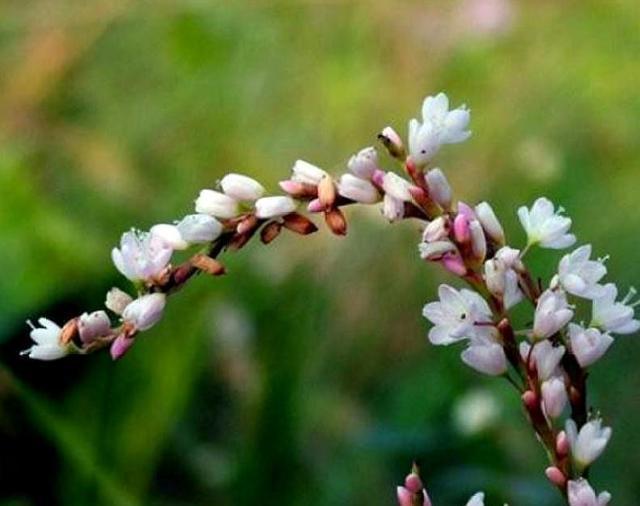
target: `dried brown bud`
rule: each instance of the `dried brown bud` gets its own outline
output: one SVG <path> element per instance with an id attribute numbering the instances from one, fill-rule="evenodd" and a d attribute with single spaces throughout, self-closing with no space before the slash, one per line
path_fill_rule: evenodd
<path id="1" fill-rule="evenodd" d="M 333 206 L 335 202 L 336 198 L 336 189 L 333 181 L 330 176 L 323 177 L 318 185 L 318 197 L 321 203 L 325 208 L 329 208 Z"/>
<path id="2" fill-rule="evenodd" d="M 215 259 L 203 254 L 198 254 L 191 257 L 190 263 L 199 270 L 211 275 L 216 276 L 225 274 L 226 270 L 222 263 Z"/>
<path id="3" fill-rule="evenodd" d="M 284 227 L 292 231 L 301 235 L 307 235 L 315 232 L 318 230 L 316 225 L 309 219 L 302 215 L 297 213 L 291 213 L 286 215 L 282 217 Z"/>
<path id="4" fill-rule="evenodd" d="M 262 228 L 260 236 L 261 240 L 264 244 L 268 244 L 274 240 L 280 233 L 282 226 L 282 224 L 276 221 L 271 221 L 266 226 Z"/>
<path id="5" fill-rule="evenodd" d="M 325 220 L 328 226 L 334 234 L 339 235 L 346 235 L 347 231 L 347 223 L 343 213 L 337 208 L 332 208 L 325 213 Z"/>
<path id="6" fill-rule="evenodd" d="M 69 344 L 78 333 L 78 318 L 72 318 L 62 327 L 59 339 L 60 344 L 65 345 Z"/>

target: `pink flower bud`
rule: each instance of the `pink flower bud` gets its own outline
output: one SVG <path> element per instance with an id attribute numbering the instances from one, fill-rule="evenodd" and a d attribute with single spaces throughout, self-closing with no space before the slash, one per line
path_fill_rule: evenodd
<path id="1" fill-rule="evenodd" d="M 568 400 L 567 390 L 563 379 L 559 377 L 553 377 L 541 383 L 542 405 L 547 416 L 551 418 L 556 418 L 561 415 Z"/>
<path id="2" fill-rule="evenodd" d="M 442 260 L 442 266 L 450 272 L 456 275 L 460 276 L 464 276 L 467 272 L 467 268 L 459 254 L 455 253 L 456 254 L 449 254 L 444 256 Z"/>
<path id="3" fill-rule="evenodd" d="M 97 338 L 109 335 L 111 332 L 111 323 L 107 315 L 104 311 L 96 311 L 89 314 L 85 313 L 80 316 L 78 323 L 78 330 L 80 338 L 84 343 L 89 343 L 93 341 Z"/>
<path id="4" fill-rule="evenodd" d="M 135 339 L 123 333 L 116 338 L 111 345 L 110 349 L 110 353 L 113 360 L 117 360 L 123 357 L 128 351 L 134 343 Z"/>
<path id="5" fill-rule="evenodd" d="M 556 438 L 556 452 L 559 457 L 562 458 L 566 457 L 569 453 L 570 449 L 570 444 L 567 436 L 565 431 L 560 431 Z"/>
<path id="6" fill-rule="evenodd" d="M 424 487 L 419 475 L 413 472 L 405 477 L 405 482 L 404 486 L 411 492 L 415 494 L 421 491 Z"/>
<path id="7" fill-rule="evenodd" d="M 453 228 L 454 236 L 457 242 L 461 244 L 464 244 L 470 241 L 471 236 L 470 225 L 470 220 L 466 215 L 462 214 L 458 214 L 454 219 Z"/>
<path id="8" fill-rule="evenodd" d="M 307 207 L 307 210 L 312 213 L 316 213 L 324 211 L 324 207 L 320 200 L 316 198 L 310 201 Z"/>
<path id="9" fill-rule="evenodd" d="M 545 470 L 545 474 L 550 481 L 557 486 L 563 488 L 565 485 L 567 480 L 566 477 L 558 467 L 554 466 L 550 466 Z"/>

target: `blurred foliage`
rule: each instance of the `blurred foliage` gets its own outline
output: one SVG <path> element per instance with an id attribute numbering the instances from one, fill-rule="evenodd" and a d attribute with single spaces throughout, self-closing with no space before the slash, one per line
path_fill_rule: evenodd
<path id="1" fill-rule="evenodd" d="M 426 347 L 420 309 L 445 276 L 417 260 L 415 224 L 385 225 L 376 212 L 351 211 L 349 238 L 339 240 L 323 231 L 304 240 L 284 235 L 269 249 L 256 244 L 227 259 L 229 277 L 198 280 L 171 302 L 163 323 L 144 336 L 124 361 L 114 365 L 106 355 L 39 364 L 16 356 L 29 343 L 24 319 L 45 314 L 59 321 L 102 304 L 105 289 L 119 283 L 108 254 L 122 231 L 133 225 L 143 228 L 187 213 L 197 192 L 231 169 L 253 175 L 273 189 L 299 156 L 337 173 L 354 151 L 373 142 L 378 129 L 390 123 L 402 131 L 426 94 L 446 89 L 456 104 L 465 100 L 473 111 L 473 140 L 445 150 L 439 159 L 462 199 L 491 199 L 517 244 L 523 239 L 515 220 L 515 207 L 544 193 L 566 207 L 582 240 L 592 242 L 598 254 L 610 253 L 609 270 L 625 286 L 640 279 L 637 251 L 639 167 L 640 12 L 636 0 L 526 1 L 495 0 L 433 1 L 266 1 L 3 0 L 0 4 L 0 251 L 0 441 L 0 505 L 143 505 L 265 504 L 269 505 L 394 504 L 394 490 L 414 458 L 420 459 L 433 496 L 441 506 L 460 504 L 476 489 L 487 490 L 490 504 L 553 505 L 559 502 L 540 471 L 545 462 L 507 385 L 479 377 L 459 364 L 458 350 Z M 637 337 L 624 337 L 593 371 L 593 400 L 616 429 L 610 449 L 594 471 L 593 481 L 612 491 L 617 505 L 637 504 L 640 493 L 640 434 L 634 424 L 640 415 Z M 455 417 L 458 403 L 480 386 L 494 397 L 502 412 L 475 432 Z M 532 258 L 539 271 L 548 274 L 556 256 L 543 252 Z"/>

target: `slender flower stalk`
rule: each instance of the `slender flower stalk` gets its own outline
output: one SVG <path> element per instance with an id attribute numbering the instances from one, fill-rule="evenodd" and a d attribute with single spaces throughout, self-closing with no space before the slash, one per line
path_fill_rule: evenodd
<path id="1" fill-rule="evenodd" d="M 108 347 L 115 360 L 131 350 L 139 334 L 157 325 L 170 298 L 197 275 L 221 276 L 227 272 L 219 256 L 241 249 L 255 237 L 265 245 L 273 242 L 281 233 L 310 234 L 319 229 L 301 209 L 323 218 L 328 229 L 338 237 L 347 234 L 348 222 L 344 209 L 354 204 L 378 206 L 387 221 L 416 220 L 422 229 L 418 250 L 423 261 L 443 267 L 461 286 L 439 285 L 437 301 L 425 304 L 422 315 L 432 324 L 427 337 L 432 344 L 462 346 L 461 361 L 479 373 L 506 378 L 516 389 L 529 423 L 549 458 L 544 473 L 569 506 L 605 506 L 612 497 L 606 491 L 597 495 L 586 477 L 589 468 L 605 449 L 612 432 L 592 410 L 587 395 L 587 368 L 602 359 L 617 335 L 632 334 L 640 329 L 640 320 L 635 317 L 634 289 L 619 301 L 617 285 L 602 282 L 607 272 L 603 260 L 591 260 L 592 246 L 584 244 L 560 259 L 556 274 L 546 281 L 530 270 L 524 256 L 538 247 L 559 250 L 572 246 L 578 239 L 570 232 L 572 221 L 561 208 L 542 196 L 530 206 L 521 206 L 516 212 L 527 238 L 525 244 L 511 244 L 503 225 L 488 201 L 473 206 L 457 200 L 443 170 L 430 165 L 443 146 L 462 142 L 470 137 L 470 111 L 464 106 L 450 110 L 448 97 L 443 93 L 424 99 L 420 118 L 410 121 L 407 143 L 392 127 L 385 127 L 377 137 L 402 171 L 382 168 L 376 148 L 366 146 L 350 158 L 342 174 L 334 175 L 308 162 L 297 159 L 288 178 L 279 183 L 284 195 L 270 194 L 260 182 L 241 174 L 225 174 L 216 189 L 202 189 L 195 201 L 195 212 L 176 222 L 159 223 L 147 231 L 126 231 L 111 256 L 118 271 L 133 284 L 131 294 L 114 287 L 106 294 L 106 311 L 96 310 L 73 317 L 61 327 L 42 317 L 29 333 L 34 344 L 23 353 L 34 359 L 53 360 L 72 354 L 88 354 Z M 415 467 L 397 492 L 399 506 L 433 506 Z M 573 319 L 586 302 L 591 306 L 592 319 L 588 325 Z M 466 506 L 484 506 L 484 493 L 476 493 Z M 527 301 L 527 316 L 518 318 L 512 307 Z M 175 250 L 184 250 L 187 259 L 176 265 L 171 263 Z"/>

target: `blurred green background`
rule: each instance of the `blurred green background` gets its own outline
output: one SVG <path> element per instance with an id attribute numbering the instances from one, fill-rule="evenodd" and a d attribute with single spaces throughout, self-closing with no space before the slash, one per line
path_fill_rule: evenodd
<path id="1" fill-rule="evenodd" d="M 173 300 L 162 323 L 144 336 L 124 360 L 114 365 L 107 353 L 51 363 L 34 362 L 16 355 L 30 344 L 25 319 L 47 315 L 59 321 L 102 305 L 106 290 L 115 284 L 126 287 L 111 264 L 109 250 L 129 226 L 145 227 L 187 214 L 198 191 L 232 170 L 256 176 L 274 191 L 297 157 L 339 173 L 352 153 L 373 142 L 378 130 L 389 123 L 403 133 L 425 95 L 446 89 L 455 105 L 465 101 L 472 110 L 472 140 L 444 150 L 438 160 L 464 201 L 492 200 L 516 246 L 524 240 L 515 219 L 515 207 L 544 194 L 565 206 L 582 241 L 593 243 L 597 255 L 611 254 L 610 272 L 624 287 L 640 280 L 638 253 L 640 162 L 640 11 L 637 0 L 595 1 L 584 0 L 344 1 L 334 0 L 262 1 L 3 0 L 0 7 L 0 505 L 354 505 L 389 505 L 412 459 L 417 458 L 438 506 L 462 505 L 474 490 L 487 490 L 489 504 L 558 505 L 559 499 L 543 477 L 544 458 L 521 415 L 518 401 L 506 383 L 478 376 L 460 363 L 457 349 L 429 347 L 421 307 L 447 277 L 417 259 L 415 223 L 385 224 L 377 211 L 349 210 L 350 232 L 345 240 L 323 231 L 305 239 L 284 234 L 270 248 L 255 244 L 225 259 L 230 275 L 219 279 L 199 278 Z M 638 336 L 624 336 L 593 370 L 591 398 L 615 429 L 610 448 L 592 474 L 594 485 L 612 491 L 616 505 L 637 505 L 640 497 L 640 385 Z M 531 257 L 541 272 L 549 273 L 555 254 L 536 253 Z"/>

